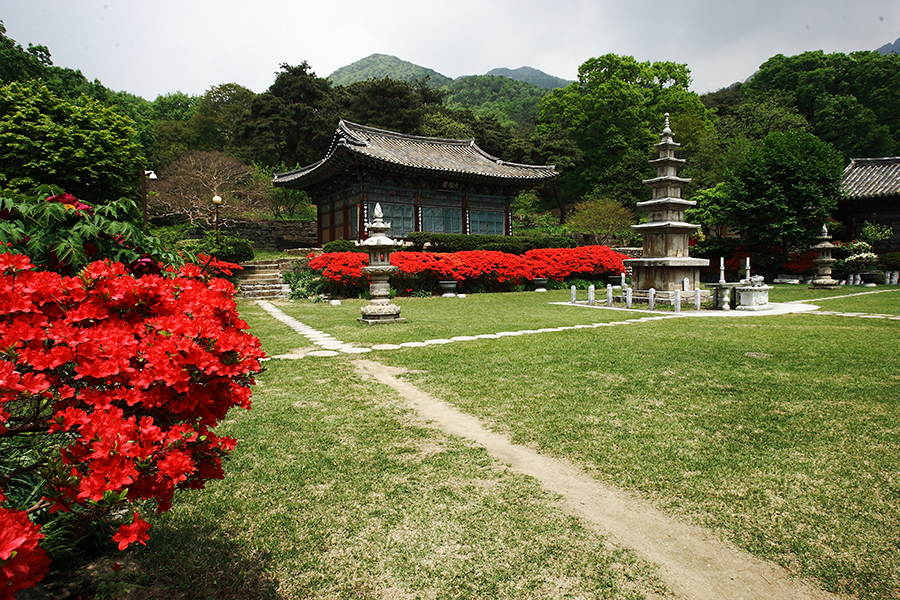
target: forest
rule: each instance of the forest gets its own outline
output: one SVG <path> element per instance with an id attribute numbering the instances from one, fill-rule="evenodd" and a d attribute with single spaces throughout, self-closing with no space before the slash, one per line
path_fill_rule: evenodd
<path id="1" fill-rule="evenodd" d="M 0 186 L 23 191 L 40 184 L 54 184 L 93 204 L 140 193 L 144 169 L 157 174 L 150 193 L 151 218 L 211 219 L 210 197 L 226 195 L 231 216 L 310 217 L 312 209 L 305 194 L 271 187 L 272 174 L 316 162 L 327 153 L 338 119 L 409 134 L 460 139 L 471 138 L 488 153 L 512 162 L 555 165 L 561 176 L 555 184 L 520 197 L 513 207 L 519 229 L 603 233 L 610 242 L 629 243 L 629 225 L 641 218 L 634 206 L 650 194 L 641 181 L 654 175 L 649 160 L 667 112 L 686 167 L 678 174 L 692 179 L 685 193 L 699 203 L 689 217 L 703 225 L 703 239 L 714 242 L 726 230 L 752 234 L 759 244 L 786 250 L 809 242 L 836 205 L 842 168 L 853 158 L 900 155 L 900 55 L 866 51 L 838 54 L 811 51 L 795 56 L 773 55 L 749 81 L 703 95 L 690 91 L 690 66 L 671 62 L 646 62 L 613 54 L 589 58 L 578 69 L 578 80 L 553 90 L 496 75 L 466 77 L 450 82 L 371 76 L 342 85 L 317 75 L 309 63 L 282 64 L 267 91 L 258 94 L 234 81 L 213 86 L 199 97 L 175 91 L 150 100 L 88 80 L 80 71 L 54 66 L 47 46 L 29 44 L 27 48 L 8 37 L 0 22 Z M 791 214 L 791 227 L 773 231 L 767 224 Z M 754 208 L 753 198 L 771 196 L 777 200 Z M 785 199 L 784 185 L 801 191 Z"/>

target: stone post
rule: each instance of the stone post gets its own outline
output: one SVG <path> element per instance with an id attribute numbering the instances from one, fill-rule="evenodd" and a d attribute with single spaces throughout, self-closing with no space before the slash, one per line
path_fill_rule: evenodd
<path id="1" fill-rule="evenodd" d="M 677 289 L 674 292 L 673 303 L 674 301 L 674 312 L 679 313 L 681 310 L 681 290 Z"/>
<path id="2" fill-rule="evenodd" d="M 588 291 L 588 305 L 590 306 L 594 306 L 595 302 L 595 287 L 593 284 L 589 286 Z"/>
<path id="3" fill-rule="evenodd" d="M 699 287 L 694 289 L 694 304 L 697 311 L 701 310 L 701 291 Z M 749 257 L 748 259 L 748 266 L 749 264 Z M 749 272 L 749 266 L 748 268 L 748 274 Z"/>
<path id="4" fill-rule="evenodd" d="M 625 290 L 626 308 L 631 309 L 632 307 L 633 292 L 632 288 L 628 288 Z"/>
<path id="5" fill-rule="evenodd" d="M 655 310 L 655 300 L 656 290 L 651 287 L 648 291 L 648 298 L 649 310 Z"/>
<path id="6" fill-rule="evenodd" d="M 572 285 L 570 289 L 570 304 L 576 304 L 577 293 L 576 292 L 576 286 Z"/>
<path id="7" fill-rule="evenodd" d="M 607 288 L 606 306 L 608 307 L 612 307 L 613 303 L 613 288 L 612 284 L 608 284 L 606 290 Z"/>

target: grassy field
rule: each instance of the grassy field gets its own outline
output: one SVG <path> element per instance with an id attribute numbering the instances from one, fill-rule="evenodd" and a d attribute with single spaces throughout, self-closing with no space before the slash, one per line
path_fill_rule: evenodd
<path id="1" fill-rule="evenodd" d="M 686 515 L 761 557 L 773 560 L 829 589 L 868 598 L 896 598 L 900 585 L 900 350 L 897 343 L 900 321 L 808 314 L 720 319 L 685 318 L 369 353 L 366 358 L 410 369 L 409 380 L 525 444 L 576 462 L 605 481 L 642 494 L 669 512 Z M 254 410 L 238 412 L 222 427 L 241 442 L 227 468 L 228 476 L 202 493 L 182 495 L 171 512 L 158 519 L 147 549 L 136 558 L 158 577 L 154 584 L 196 598 L 432 598 L 635 597 L 665 593 L 652 569 L 626 552 L 612 548 L 554 507 L 554 501 L 529 480 L 509 473 L 479 449 L 420 426 L 384 388 L 358 379 L 346 356 L 269 362 L 254 394 Z M 473 295 L 463 299 L 397 299 L 409 324 L 366 328 L 355 321 L 363 301 L 344 301 L 341 306 L 303 302 L 285 303 L 281 308 L 299 320 L 345 341 L 366 345 L 623 320 L 645 315 L 548 304 L 568 299 L 568 292 Z M 310 345 L 306 340 L 249 303 L 241 311 L 271 355 Z M 900 314 L 900 290 L 821 301 L 822 311 Z M 773 301 L 793 301 L 867 291 L 860 288 L 818 291 L 780 285 L 771 294 Z"/>

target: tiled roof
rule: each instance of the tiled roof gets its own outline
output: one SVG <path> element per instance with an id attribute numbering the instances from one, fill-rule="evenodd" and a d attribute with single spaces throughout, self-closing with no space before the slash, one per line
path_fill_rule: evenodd
<path id="1" fill-rule="evenodd" d="M 353 164 L 367 165 L 402 172 L 487 181 L 506 181 L 512 183 L 538 183 L 558 177 L 554 166 L 535 166 L 506 162 L 487 154 L 476 145 L 473 139 L 459 140 L 413 136 L 368 127 L 340 120 L 331 147 L 325 158 L 318 162 L 291 172 L 276 174 L 272 183 L 278 186 L 301 188 L 329 179 Z"/>
<path id="2" fill-rule="evenodd" d="M 890 158 L 871 158 L 853 159 L 844 172 L 842 184 L 842 188 L 847 198 L 851 199 L 874 198 L 900 195 L 900 157 L 892 157 Z"/>

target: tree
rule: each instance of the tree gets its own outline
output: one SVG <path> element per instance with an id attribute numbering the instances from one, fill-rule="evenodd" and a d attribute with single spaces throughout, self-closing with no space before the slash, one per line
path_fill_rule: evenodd
<path id="1" fill-rule="evenodd" d="M 241 124 L 241 149 L 240 156 L 246 160 L 268 165 L 280 164 L 305 165 L 321 159 L 329 148 L 339 117 L 331 84 L 327 79 L 317 77 L 305 60 L 298 67 L 283 63 L 275 81 L 266 92 L 255 97 L 252 102 L 247 117 Z"/>
<path id="2" fill-rule="evenodd" d="M 696 205 L 685 210 L 685 218 L 688 222 L 700 224 L 704 235 L 708 238 L 722 239 L 728 225 L 726 215 L 727 193 L 726 185 L 723 181 L 712 188 L 703 189 L 691 196 L 691 200 L 695 201 Z"/>
<path id="3" fill-rule="evenodd" d="M 250 108 L 256 94 L 247 88 L 235 83 L 230 83 L 211 87 L 199 100 L 196 109 L 188 120 L 188 126 L 193 134 L 193 149 L 199 150 L 227 152 L 236 146 L 239 133 L 239 128 Z"/>
<path id="4" fill-rule="evenodd" d="M 544 97 L 540 105 L 537 134 L 548 139 L 572 139 L 584 158 L 561 176 L 561 192 L 566 199 L 580 198 L 596 189 L 602 195 L 613 198 L 630 207 L 646 195 L 646 188 L 641 182 L 653 173 L 647 162 L 651 148 L 663 126 L 664 113 L 671 112 L 673 130 L 680 132 L 679 125 L 684 124 L 684 135 L 678 134 L 685 154 L 692 152 L 697 138 L 712 131 L 712 124 L 698 96 L 688 90 L 690 78 L 687 66 L 670 62 L 642 63 L 633 58 L 609 54 L 586 61 L 579 69 L 579 81 L 556 90 Z"/>
<path id="5" fill-rule="evenodd" d="M 0 88 L 0 179 L 8 186 L 26 192 L 40 183 L 53 184 L 93 204 L 137 193 L 138 175 L 144 164 L 140 146 L 136 142 L 132 121 L 86 97 L 70 102 L 56 96 L 39 81 L 25 84 L 13 83 Z"/>
<path id="6" fill-rule="evenodd" d="M 808 248 L 815 240 L 829 214 L 835 209 L 840 192 L 843 164 L 840 154 L 829 144 L 808 133 L 796 132 L 773 132 L 766 136 L 761 145 L 749 148 L 727 184 L 727 195 L 722 199 L 728 221 L 741 235 L 744 244 L 759 251 L 771 253 L 773 247 L 785 257 L 792 248 Z"/>
<path id="7" fill-rule="evenodd" d="M 752 79 L 743 86 L 743 92 L 750 97 L 764 97 L 781 92 L 788 100 L 811 124 L 813 133 L 823 140 L 831 142 L 847 158 L 893 156 L 900 150 L 900 55 L 894 54 L 882 55 L 876 51 L 826 54 L 820 50 L 789 57 L 779 54 L 766 61 Z"/>
<path id="8" fill-rule="evenodd" d="M 216 213 L 212 198 L 217 195 L 223 198 L 220 219 L 231 219 L 245 217 L 253 213 L 271 209 L 264 185 L 259 182 L 252 167 L 220 152 L 188 151 L 161 172 L 159 181 L 155 185 L 156 194 L 151 200 L 151 208 L 157 215 L 177 215 L 193 223 L 213 224 Z"/>
<path id="9" fill-rule="evenodd" d="M 635 214 L 616 201 L 594 194 L 575 206 L 567 220 L 568 228 L 575 232 L 594 234 L 597 238 L 595 244 L 609 245 L 619 240 L 631 238 L 632 231 L 630 227 L 635 223 Z"/>

